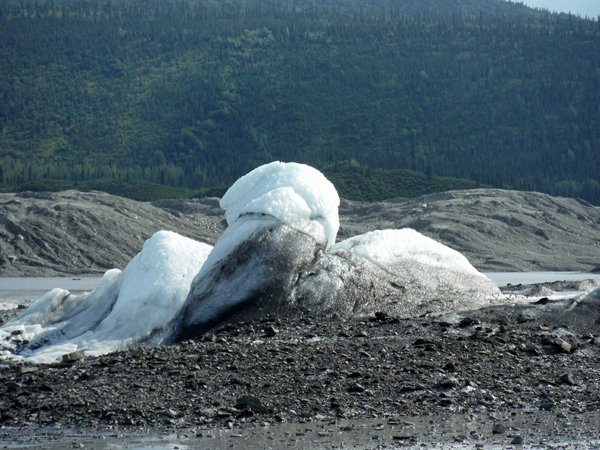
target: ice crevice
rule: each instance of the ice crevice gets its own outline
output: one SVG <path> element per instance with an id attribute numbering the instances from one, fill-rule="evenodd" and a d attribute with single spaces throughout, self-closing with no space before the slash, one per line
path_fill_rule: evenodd
<path id="1" fill-rule="evenodd" d="M 417 316 L 431 310 L 440 311 L 476 309 L 502 300 L 501 292 L 490 280 L 473 268 L 463 255 L 411 229 L 373 231 L 337 243 L 339 197 L 333 185 L 316 169 L 302 164 L 275 162 L 258 168 L 238 180 L 220 200 L 229 225 L 213 248 L 168 231 L 161 231 L 152 236 L 122 272 L 115 269 L 107 272 L 96 290 L 79 296 L 67 295 L 61 290 L 52 290 L 19 316 L 0 327 L 1 357 L 51 363 L 70 351 L 85 349 L 86 354 L 98 355 L 135 346 L 168 344 L 196 337 L 225 322 L 238 322 L 266 315 L 310 314 L 347 319 L 363 317 L 378 311 L 405 317 Z"/>

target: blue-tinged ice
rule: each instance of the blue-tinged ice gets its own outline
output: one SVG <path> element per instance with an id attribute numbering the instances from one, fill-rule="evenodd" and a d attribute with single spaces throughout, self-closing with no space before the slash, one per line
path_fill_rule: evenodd
<path id="1" fill-rule="evenodd" d="M 192 279 L 200 269 L 213 247 L 167 231 L 160 231 L 145 242 L 142 250 L 122 271 L 115 269 L 106 272 L 97 289 L 88 294 L 75 296 L 62 289 L 54 289 L 32 305 L 22 314 L 0 328 L 0 341 L 5 347 L 3 352 L 5 357 L 25 358 L 33 362 L 49 362 L 59 359 L 65 354 L 82 349 L 88 355 L 99 355 L 136 345 L 149 338 L 173 318 L 187 297 Z M 14 330 L 22 331 L 16 340 L 10 338 Z"/>
<path id="2" fill-rule="evenodd" d="M 167 344 L 196 337 L 222 322 L 246 320 L 266 314 L 318 314 L 346 319 L 363 318 L 378 311 L 385 311 L 392 315 L 411 317 L 430 311 L 464 310 L 484 307 L 502 300 L 498 287 L 474 268 L 461 254 L 410 229 L 369 232 L 335 244 L 339 223 L 338 215 L 339 197 L 333 185 L 317 170 L 301 164 L 275 162 L 258 168 L 238 180 L 220 200 L 229 225 L 213 248 L 167 231 L 158 232 L 145 243 L 142 250 L 123 271 L 109 270 L 95 291 L 77 297 L 62 289 L 52 290 L 22 314 L 0 328 L 0 349 L 3 357 L 48 363 L 76 350 L 84 350 L 89 355 L 98 355 L 141 345 Z"/>
<path id="3" fill-rule="evenodd" d="M 231 225 L 241 216 L 248 214 L 260 214 L 273 216 L 286 225 L 311 235 L 318 234 L 320 228 L 324 229 L 327 239 L 327 249 L 333 247 L 339 226 L 338 209 L 340 201 L 335 187 L 321 172 L 309 166 L 293 163 L 274 162 L 262 166 L 242 177 L 230 188 L 221 200 L 220 205 L 226 212 L 227 223 Z"/>
<path id="4" fill-rule="evenodd" d="M 443 269 L 448 271 L 461 273 L 488 278 L 475 269 L 462 254 L 430 238 L 423 235 L 412 229 L 395 229 L 391 230 L 378 230 L 350 238 L 338 243 L 332 248 L 330 252 L 348 251 L 369 261 L 389 274 L 400 275 L 408 266 L 419 264 Z"/>

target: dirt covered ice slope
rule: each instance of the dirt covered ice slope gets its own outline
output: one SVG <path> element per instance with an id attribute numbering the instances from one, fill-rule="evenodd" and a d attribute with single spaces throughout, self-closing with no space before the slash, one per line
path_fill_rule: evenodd
<path id="1" fill-rule="evenodd" d="M 338 234 L 338 240 L 378 229 L 412 228 L 464 254 L 477 269 L 487 271 L 591 270 L 600 264 L 600 209 L 577 199 L 558 198 L 531 192 L 480 189 L 428 195 L 412 199 L 396 199 L 373 203 L 361 203 L 342 200 L 339 211 L 341 225 Z M 0 194 L 0 276 L 48 276 L 66 274 L 99 274 L 111 268 L 123 268 L 140 251 L 145 240 L 161 229 L 170 230 L 199 241 L 214 244 L 227 225 L 217 199 L 164 200 L 152 203 L 138 202 L 99 192 L 66 191 L 59 193 L 38 193 Z"/>

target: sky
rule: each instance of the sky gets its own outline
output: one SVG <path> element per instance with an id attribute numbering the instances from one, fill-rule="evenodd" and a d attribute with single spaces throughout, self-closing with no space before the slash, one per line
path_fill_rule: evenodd
<path id="1" fill-rule="evenodd" d="M 549 9 L 550 11 L 570 13 L 584 17 L 586 16 L 597 19 L 600 14 L 600 0 L 522 0 L 529 7 Z"/>

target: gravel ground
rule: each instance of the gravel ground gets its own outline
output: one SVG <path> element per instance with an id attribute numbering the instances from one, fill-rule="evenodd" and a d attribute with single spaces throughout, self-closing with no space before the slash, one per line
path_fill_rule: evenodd
<path id="1" fill-rule="evenodd" d="M 304 424 L 318 437 L 343 435 L 344 430 L 328 431 L 332 425 L 346 427 L 348 443 L 356 429 L 382 435 L 383 442 L 370 442 L 370 446 L 436 443 L 438 439 L 475 444 L 480 442 L 508 444 L 523 433 L 511 422 L 533 412 L 528 441 L 542 433 L 542 422 L 546 423 L 552 437 L 575 434 L 589 443 L 599 439 L 598 426 L 577 427 L 571 424 L 597 423 L 600 406 L 600 337 L 543 320 L 542 310 L 547 304 L 543 301 L 536 304 L 507 305 L 446 316 L 399 319 L 380 313 L 366 320 L 349 322 L 327 322 L 315 317 L 264 318 L 253 322 L 227 324 L 199 339 L 168 346 L 132 350 L 49 365 L 27 365 L 5 362 L 0 365 L 0 442 L 8 446 L 25 445 L 33 436 L 46 442 L 57 436 L 173 435 L 181 437 L 202 434 L 202 440 L 228 437 L 250 439 L 254 430 Z M 417 425 L 409 418 L 430 416 L 455 421 L 454 431 L 444 437 Z M 263 445 L 269 434 L 260 430 Z M 474 426 L 483 419 L 486 426 Z"/>

